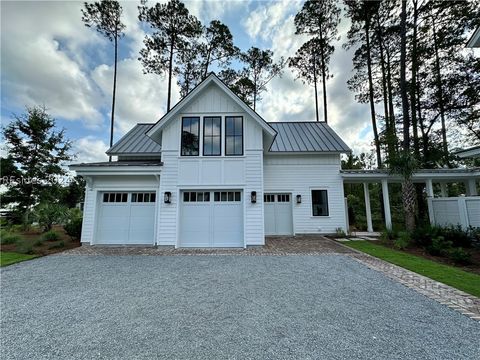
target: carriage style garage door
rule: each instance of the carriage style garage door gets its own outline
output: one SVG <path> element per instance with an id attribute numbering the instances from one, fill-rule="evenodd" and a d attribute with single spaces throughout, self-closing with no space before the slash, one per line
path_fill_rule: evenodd
<path id="1" fill-rule="evenodd" d="M 266 193 L 264 196 L 264 210 L 265 232 L 266 235 L 293 235 L 293 222 L 292 211 L 291 194 L 270 194 Z"/>
<path id="2" fill-rule="evenodd" d="M 123 245 L 143 244 L 150 245 L 154 244 L 155 214 L 156 192 L 105 192 L 100 194 L 96 231 L 94 242 L 95 245 L 100 244 Z"/>
<path id="3" fill-rule="evenodd" d="M 243 224 L 243 193 L 239 190 L 223 190 L 221 191 L 183 191 L 181 195 L 179 242 L 180 247 L 244 247 Z"/>

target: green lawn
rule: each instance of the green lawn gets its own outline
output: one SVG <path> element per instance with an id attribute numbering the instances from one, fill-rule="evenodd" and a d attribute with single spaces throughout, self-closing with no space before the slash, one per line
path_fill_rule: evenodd
<path id="1" fill-rule="evenodd" d="M 373 244 L 366 241 L 350 241 L 343 244 L 381 259 L 412 271 L 451 286 L 480 298 L 480 275 L 467 272 L 454 267 L 442 264 L 403 252 L 394 250 L 381 245 Z"/>
<path id="2" fill-rule="evenodd" d="M 24 261 L 32 259 L 37 257 L 39 255 L 29 255 L 10 252 L 0 252 L 0 265 L 1 267 L 10 265 L 15 263 Z"/>

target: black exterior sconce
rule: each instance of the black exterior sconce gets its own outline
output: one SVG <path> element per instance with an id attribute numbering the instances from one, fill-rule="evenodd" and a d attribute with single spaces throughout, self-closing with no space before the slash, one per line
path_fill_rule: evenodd
<path id="1" fill-rule="evenodd" d="M 297 204 L 301 204 L 301 195 L 299 194 L 297 195 L 296 196 L 296 202 Z"/>
<path id="2" fill-rule="evenodd" d="M 251 194 L 251 203 L 253 203 L 253 204 L 257 202 L 257 196 L 256 191 L 252 191 Z"/>
<path id="3" fill-rule="evenodd" d="M 164 203 L 169 204 L 171 203 L 171 192 L 165 192 L 164 195 Z"/>

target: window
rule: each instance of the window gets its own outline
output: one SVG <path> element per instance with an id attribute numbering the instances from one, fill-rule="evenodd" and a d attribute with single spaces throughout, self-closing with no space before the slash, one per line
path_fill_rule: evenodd
<path id="1" fill-rule="evenodd" d="M 243 155 L 243 117 L 239 116 L 235 117 L 226 117 L 225 120 L 226 125 L 225 148 L 225 155 Z"/>
<path id="2" fill-rule="evenodd" d="M 327 190 L 312 190 L 312 212 L 313 216 L 327 216 L 329 215 L 328 204 L 328 199 Z"/>
<path id="3" fill-rule="evenodd" d="M 128 194 L 129 193 L 103 193 L 103 202 L 106 203 L 118 203 L 122 202 L 123 203 L 127 202 Z"/>
<path id="4" fill-rule="evenodd" d="M 277 201 L 280 202 L 290 202 L 290 195 L 288 194 L 280 194 L 278 195 L 277 196 Z"/>
<path id="5" fill-rule="evenodd" d="M 132 193 L 132 197 L 131 200 L 132 202 L 143 203 L 149 203 L 147 202 L 154 203 L 156 200 L 156 194 L 154 193 Z"/>
<path id="6" fill-rule="evenodd" d="M 210 192 L 184 192 L 183 195 L 183 201 L 186 202 L 209 202 L 210 200 Z"/>
<path id="7" fill-rule="evenodd" d="M 241 201 L 241 192 L 239 191 L 224 191 L 220 192 L 214 192 L 214 201 L 217 202 L 221 201 L 222 202 L 237 202 Z"/>
<path id="8" fill-rule="evenodd" d="M 275 195 L 271 194 L 265 194 L 264 197 L 264 202 L 268 203 L 275 202 Z"/>
<path id="9" fill-rule="evenodd" d="M 186 117 L 182 119 L 182 126 L 181 149 L 181 156 L 199 156 L 199 117 Z"/>
<path id="10" fill-rule="evenodd" d="M 203 156 L 221 156 L 221 117 L 204 117 L 203 152 Z"/>

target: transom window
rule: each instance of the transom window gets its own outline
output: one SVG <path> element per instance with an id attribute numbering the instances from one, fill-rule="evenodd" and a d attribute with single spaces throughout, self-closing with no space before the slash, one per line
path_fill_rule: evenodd
<path id="1" fill-rule="evenodd" d="M 243 155 L 243 117 L 239 116 L 232 117 L 228 116 L 225 119 L 226 126 L 225 147 L 225 155 L 230 156 L 235 155 L 233 156 Z"/>
<path id="2" fill-rule="evenodd" d="M 183 195 L 183 201 L 186 202 L 209 202 L 210 200 L 210 192 L 197 192 L 191 191 L 193 192 L 184 192 Z"/>
<path id="3" fill-rule="evenodd" d="M 268 203 L 275 202 L 275 195 L 271 194 L 265 194 L 264 197 L 264 202 Z"/>
<path id="4" fill-rule="evenodd" d="M 203 156 L 221 156 L 221 117 L 204 117 L 203 119 L 204 123 L 203 128 L 204 129 L 203 136 Z"/>
<path id="5" fill-rule="evenodd" d="M 132 193 L 131 200 L 132 202 L 143 203 L 148 203 L 148 202 L 152 203 L 156 201 L 156 194 L 154 193 Z"/>
<path id="6" fill-rule="evenodd" d="M 313 216 L 328 216 L 329 214 L 328 203 L 328 197 L 327 190 L 312 190 L 312 212 Z"/>
<path id="7" fill-rule="evenodd" d="M 281 194 L 277 195 L 278 202 L 290 202 L 290 195 L 288 194 Z"/>
<path id="8" fill-rule="evenodd" d="M 103 193 L 103 202 L 106 203 L 122 203 L 127 202 L 128 198 L 128 193 Z"/>
<path id="9" fill-rule="evenodd" d="M 233 201 L 237 202 L 241 201 L 241 192 L 239 191 L 223 191 L 219 192 L 214 192 L 214 201 L 217 202 L 233 202 Z"/>
<path id="10" fill-rule="evenodd" d="M 199 156 L 199 143 L 200 117 L 183 117 L 182 120 L 182 126 L 181 149 L 181 156 Z"/>

